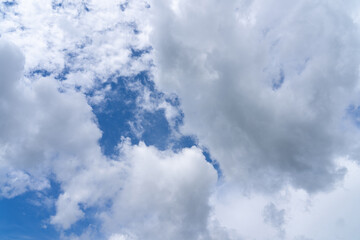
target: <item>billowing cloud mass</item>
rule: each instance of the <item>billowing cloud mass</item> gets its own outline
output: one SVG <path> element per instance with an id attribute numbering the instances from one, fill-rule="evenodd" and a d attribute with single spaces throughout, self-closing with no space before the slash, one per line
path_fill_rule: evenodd
<path id="1" fill-rule="evenodd" d="M 360 234 L 357 226 L 360 219 L 356 207 L 359 197 L 359 87 L 359 5 L 354 1 L 289 1 L 241 0 L 219 1 L 211 0 L 89 1 L 37 1 L 0 1 L 0 210 L 9 207 L 9 214 L 17 216 L 10 204 L 23 204 L 21 216 L 26 216 L 26 206 L 35 206 L 39 214 L 30 218 L 39 228 L 34 232 L 15 230 L 9 224 L 0 229 L 0 239 L 45 239 L 44 235 L 36 235 L 51 228 L 49 239 L 76 240 L 162 240 L 250 240 L 320 240 L 353 239 Z M 22 220 L 0 216 L 0 222 L 26 223 Z"/>
<path id="2" fill-rule="evenodd" d="M 359 58 L 357 54 L 359 38 L 358 25 L 354 19 L 354 4 L 343 4 L 339 1 L 301 1 L 296 3 L 287 1 L 230 1 L 225 4 L 218 1 L 199 1 L 196 8 L 190 1 L 156 1 L 153 19 L 155 26 L 151 37 L 157 66 L 155 81 L 162 90 L 173 92 L 179 95 L 185 116 L 183 132 L 195 134 L 199 139 L 199 143 L 209 148 L 214 159 L 218 160 L 226 178 L 237 183 L 240 187 L 249 190 L 254 188 L 267 191 L 279 188 L 288 183 L 311 192 L 327 189 L 344 176 L 346 170 L 337 167 L 333 162 L 336 157 L 347 155 L 357 155 L 358 150 L 357 143 L 359 132 L 348 119 L 349 106 L 358 107 Z"/>
<path id="3" fill-rule="evenodd" d="M 111 212 L 103 215 L 107 231 L 114 232 L 124 229 L 136 235 L 138 239 L 208 239 L 207 226 L 207 218 L 209 214 L 210 208 L 208 204 L 208 200 L 217 179 L 216 172 L 210 164 L 206 162 L 201 150 L 197 148 L 185 149 L 176 154 L 169 152 L 160 152 L 154 148 L 145 146 L 141 143 L 139 146 L 131 147 L 127 145 L 123 146 L 124 158 L 131 163 L 131 168 L 125 181 L 127 183 L 115 198 Z"/>
<path id="4" fill-rule="evenodd" d="M 84 96 L 70 89 L 60 92 L 61 86 L 56 80 L 49 78 L 33 80 L 21 77 L 23 71 L 24 57 L 18 48 L 11 44 L 3 41 L 0 43 L 1 59 L 1 89 L 2 93 L 1 98 L 1 165 L 6 171 L 2 174 L 9 175 L 1 194 L 13 196 L 23 192 L 27 188 L 40 190 L 50 185 L 44 180 L 54 166 L 60 177 L 65 179 L 71 177 L 75 169 L 91 162 L 91 157 L 101 154 L 97 141 L 101 134 L 94 121 L 94 117 Z M 7 188 L 13 185 L 14 189 Z M 25 171 L 21 174 L 18 170 Z"/>
<path id="5" fill-rule="evenodd" d="M 13 197 L 30 190 L 43 190 L 50 187 L 49 178 L 55 173 L 55 180 L 61 184 L 62 192 L 56 201 L 56 213 L 49 222 L 67 230 L 85 215 L 84 211 L 91 207 L 97 207 L 98 217 L 103 227 L 104 237 L 128 239 L 127 235 L 137 239 L 198 239 L 208 238 L 207 220 L 210 210 L 208 200 L 217 180 L 216 170 L 206 160 L 200 149 L 196 147 L 185 148 L 175 154 L 172 150 L 160 151 L 153 147 L 149 147 L 142 143 L 131 145 L 129 139 L 118 140 L 122 142 L 118 147 L 119 155 L 113 159 L 102 155 L 98 141 L 101 135 L 90 107 L 87 103 L 84 94 L 67 88 L 63 89 L 60 83 L 49 77 L 33 80 L 21 77 L 24 61 L 24 57 L 16 46 L 3 41 L 0 44 L 2 91 L 3 89 L 1 111 L 2 120 L 1 153 L 1 196 L 6 197 Z M 162 237 L 157 236 L 161 230 Z"/>
<path id="6" fill-rule="evenodd" d="M 137 239 L 199 239 L 207 234 L 207 219 L 210 209 L 207 201 L 216 181 L 216 172 L 210 164 L 206 162 L 200 150 L 196 148 L 186 149 L 176 154 L 172 152 L 161 152 L 152 147 L 147 147 L 142 143 L 137 146 L 130 146 L 128 142 L 124 142 L 121 147 L 122 156 L 119 160 L 106 162 L 81 171 L 66 184 L 65 192 L 59 196 L 57 203 L 57 213 L 50 221 L 55 224 L 59 224 L 66 229 L 81 218 L 84 214 L 80 208 L 80 204 L 84 204 L 85 208 L 95 206 L 100 207 L 106 205 L 106 201 L 111 201 L 111 208 L 99 210 L 99 217 L 104 223 L 104 232 L 115 234 L 130 234 Z M 163 233 L 158 236 L 159 232 Z"/>

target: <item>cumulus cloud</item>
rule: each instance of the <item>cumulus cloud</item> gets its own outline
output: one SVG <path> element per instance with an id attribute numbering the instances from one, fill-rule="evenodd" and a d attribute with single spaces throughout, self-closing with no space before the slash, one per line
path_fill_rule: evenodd
<path id="1" fill-rule="evenodd" d="M 119 193 L 114 199 L 111 211 L 102 215 L 106 229 L 111 232 L 122 230 L 125 232 L 130 232 L 135 235 L 137 239 L 208 239 L 207 221 L 210 210 L 208 200 L 217 179 L 217 175 L 215 170 L 210 164 L 206 162 L 201 150 L 195 147 L 188 149 L 184 149 L 178 153 L 174 153 L 170 151 L 162 152 L 153 147 L 147 147 L 143 144 L 136 146 L 122 145 L 123 158 L 129 162 L 131 168 L 125 181 L 123 189 Z"/>
<path id="2" fill-rule="evenodd" d="M 149 29 L 145 16 L 149 6 L 146 1 L 48 1 L 24 1 L 20 0 L 10 4 L 1 4 L 0 8 L 3 14 L 3 18 L 0 24 L 1 36 L 11 41 L 20 47 L 27 57 L 25 68 L 26 73 L 46 74 L 64 80 L 64 84 L 80 87 L 82 91 L 89 91 L 96 85 L 98 81 L 103 82 L 113 75 L 129 76 L 148 69 L 151 61 L 147 37 Z M 139 54 L 133 58 L 134 51 Z"/>
<path id="3" fill-rule="evenodd" d="M 150 6 L 146 1 L 125 1 L 121 0 L 109 1 L 88 0 L 84 1 L 25 1 L 19 0 L 12 4 L 0 3 L 0 10 L 3 17 L 0 23 L 0 36 L 18 45 L 26 57 L 24 69 L 24 74 L 29 78 L 49 77 L 61 81 L 62 86 L 75 89 L 86 94 L 89 103 L 93 105 L 100 105 L 105 102 L 111 93 L 111 84 L 119 82 L 119 78 L 131 78 L 145 72 L 150 73 L 153 67 L 152 48 L 149 43 L 148 38 L 151 27 L 148 23 Z M 140 112 L 164 109 L 169 119 L 178 113 L 163 99 L 154 100 L 150 90 L 140 83 L 125 87 L 139 90 L 138 98 L 142 101 L 137 103 Z M 142 131 L 134 126 L 133 130 L 141 138 Z M 138 123 L 129 123 L 135 125 Z"/>
<path id="4" fill-rule="evenodd" d="M 153 147 L 149 147 L 142 143 L 134 146 L 130 145 L 128 141 L 124 141 L 121 146 L 121 157 L 117 160 L 107 160 L 100 165 L 90 166 L 85 171 L 79 171 L 64 187 L 64 193 L 60 195 L 56 203 L 57 211 L 56 215 L 52 217 L 51 222 L 67 229 L 84 215 L 83 210 L 90 207 L 98 207 L 98 214 L 105 235 L 110 235 L 110 239 L 182 239 L 186 238 L 193 239 L 207 239 L 208 233 L 207 225 L 210 208 L 208 200 L 217 179 L 216 172 L 210 164 L 206 162 L 201 150 L 197 148 L 185 149 L 178 153 L 168 151 L 162 152 Z M 103 207 L 110 204 L 108 208 Z"/>
<path id="5" fill-rule="evenodd" d="M 43 78 L 32 80 L 21 76 L 23 71 L 24 58 L 17 47 L 2 40 L 0 44 L 1 80 L 2 89 L 0 111 L 1 133 L 0 139 L 2 179 L 5 186 L 10 186 L 14 188 L 12 196 L 24 192 L 27 188 L 39 190 L 50 186 L 45 179 L 55 169 L 59 179 L 64 180 L 72 176 L 76 169 L 92 161 L 90 156 L 101 155 L 100 148 L 97 142 L 101 134 L 95 122 L 94 116 L 86 100 L 85 96 L 70 89 L 64 89 L 56 80 L 49 78 Z"/>
<path id="6" fill-rule="evenodd" d="M 54 180 L 60 183 L 61 193 L 56 201 L 56 214 L 50 218 L 50 223 L 56 225 L 65 230 L 84 217 L 88 208 L 96 206 L 97 218 L 102 224 L 102 229 L 103 237 L 118 238 L 122 239 L 126 236 L 133 236 L 137 239 L 204 239 L 209 235 L 207 225 L 210 212 L 208 200 L 217 180 L 217 173 L 211 164 L 206 161 L 201 149 L 196 147 L 184 149 L 176 153 L 170 150 L 162 151 L 141 142 L 137 145 L 131 145 L 129 139 L 124 139 L 119 148 L 119 155 L 112 158 L 102 155 L 98 141 L 101 135 L 94 116 L 84 94 L 65 87 L 59 82 L 50 77 L 42 77 L 38 79 L 29 79 L 21 76 L 24 61 L 24 57 L 14 45 L 4 42 L 0 42 L 0 60 L 3 64 L 0 78 L 5 94 L 1 95 L 0 116 L 7 116 L 1 119 L 2 134 L 0 138 L 1 157 L 0 180 L 2 196 L 11 198 L 29 190 L 41 190 L 50 187 L 48 178 L 55 176 Z M 69 239 L 95 238 L 90 229 L 80 236 L 68 235 Z"/>
<path id="7" fill-rule="evenodd" d="M 337 167 L 334 163 L 335 157 L 350 154 L 357 154 L 358 131 L 347 119 L 347 110 L 351 104 L 358 106 L 358 81 L 359 59 L 354 52 L 358 47 L 358 25 L 354 22 L 353 11 L 356 7 L 355 3 L 342 4 L 341 1 L 301 1 L 296 3 L 285 1 L 229 1 L 225 3 L 216 1 L 160 1 L 153 1 L 154 11 L 152 21 L 154 25 L 150 40 L 154 50 L 156 67 L 155 82 L 161 90 L 178 94 L 185 117 L 182 132 L 188 134 L 195 134 L 199 139 L 200 144 L 208 148 L 213 158 L 218 160 L 226 179 L 236 183 L 245 190 L 257 189 L 268 191 L 280 188 L 288 183 L 311 192 L 327 189 L 344 176 L 346 170 Z"/>

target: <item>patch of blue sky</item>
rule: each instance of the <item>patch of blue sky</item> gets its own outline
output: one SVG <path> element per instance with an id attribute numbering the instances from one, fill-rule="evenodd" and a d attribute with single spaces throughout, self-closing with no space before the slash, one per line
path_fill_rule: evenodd
<path id="1" fill-rule="evenodd" d="M 167 149 L 171 141 L 171 129 L 169 124 L 165 116 L 165 113 L 163 109 L 152 112 L 146 112 L 142 115 L 143 120 L 141 124 L 142 129 L 144 129 L 142 135 L 142 140 L 148 145 L 152 145 L 156 147 L 161 150 Z"/>
<path id="2" fill-rule="evenodd" d="M 72 6 L 72 7 L 77 5 L 78 4 L 76 1 L 72 1 L 56 0 L 52 0 L 51 5 L 53 10 L 57 11 L 61 9 L 68 8 L 66 7 Z M 80 4 L 81 8 L 77 8 L 78 16 L 82 13 L 86 12 L 90 12 L 91 10 L 88 5 L 85 1 L 82 1 Z"/>
<path id="3" fill-rule="evenodd" d="M 0 239 L 5 240 L 36 240 L 40 239 L 45 240 L 50 240 L 59 239 L 59 233 L 55 227 L 49 223 L 50 217 L 55 214 L 55 206 L 48 201 L 50 199 L 56 199 L 60 192 L 60 186 L 53 181 L 50 188 L 40 192 L 31 191 L 10 199 L 2 198 L 0 200 Z"/>
<path id="4" fill-rule="evenodd" d="M 141 72 L 133 78 L 132 79 L 132 80 L 140 83 L 151 91 L 151 93 L 152 97 L 159 98 L 163 97 L 164 94 L 160 92 L 157 91 L 155 87 L 155 83 L 150 79 L 149 72 L 145 71 L 143 71 Z"/>
<path id="5" fill-rule="evenodd" d="M 17 3 L 16 1 L 5 1 L 1 3 L 7 7 L 12 7 L 18 4 Z"/>
<path id="6" fill-rule="evenodd" d="M 61 72 L 54 77 L 56 80 L 63 81 L 67 79 L 67 75 L 69 74 L 71 69 L 70 68 L 68 65 L 65 65 Z"/>
<path id="7" fill-rule="evenodd" d="M 142 56 L 144 54 L 150 53 L 152 49 L 151 47 L 147 47 L 149 48 L 141 49 L 130 48 L 131 52 L 131 57 L 134 58 L 138 58 Z"/>
<path id="8" fill-rule="evenodd" d="M 99 126 L 103 134 L 100 140 L 100 144 L 105 155 L 112 155 L 116 153 L 116 147 L 122 136 L 132 138 L 132 143 L 136 143 L 136 135 L 132 131 L 129 122 L 136 121 L 136 100 L 137 96 L 136 92 L 129 90 L 126 84 L 126 78 L 118 78 L 117 82 L 111 81 L 108 83 L 103 83 L 101 87 L 106 87 L 109 83 L 111 86 L 111 91 L 107 93 L 105 101 L 98 105 L 93 105 L 93 111 L 96 115 Z M 95 92 L 95 91 L 87 93 L 90 98 Z"/>
<path id="9" fill-rule="evenodd" d="M 152 91 L 152 97 L 160 97 L 163 95 L 155 92 L 154 84 L 149 79 L 146 72 L 142 72 L 134 77 L 120 77 L 115 80 L 104 83 L 102 87 L 111 84 L 111 91 L 107 93 L 105 101 L 99 105 L 93 105 L 93 110 L 97 118 L 99 126 L 103 133 L 100 143 L 105 155 L 111 155 L 116 154 L 116 147 L 121 139 L 121 137 L 127 137 L 131 139 L 132 144 L 136 144 L 140 141 L 144 141 L 148 145 L 152 145 L 162 150 L 166 149 L 170 143 L 171 129 L 165 115 L 164 110 L 160 109 L 152 112 L 148 111 L 142 111 L 136 103 L 140 93 L 136 88 L 128 87 L 133 83 L 140 83 L 144 87 Z M 131 124 L 140 124 L 134 127 L 142 130 L 140 136 Z M 89 93 L 90 98 L 94 92 Z"/>
<path id="10" fill-rule="evenodd" d="M 136 101 L 141 93 L 128 86 L 132 82 L 136 82 L 150 90 L 152 98 L 164 98 L 164 94 L 157 91 L 147 72 L 142 72 L 136 76 L 131 78 L 121 77 L 114 81 L 103 85 L 111 84 L 111 90 L 103 104 L 93 106 L 94 112 L 97 118 L 99 126 L 103 133 L 100 144 L 105 155 L 111 156 L 117 153 L 117 146 L 122 137 L 130 137 L 132 144 L 136 144 L 140 141 L 144 141 L 146 145 L 151 145 L 156 147 L 162 151 L 170 147 L 175 151 L 179 151 L 184 148 L 188 148 L 194 146 L 198 146 L 197 140 L 195 136 L 186 136 L 174 137 L 172 130 L 166 117 L 164 109 L 159 109 L 151 112 L 147 111 L 140 112 L 138 107 Z M 218 173 L 219 179 L 223 176 L 219 165 L 216 160 L 212 159 L 209 151 L 205 149 L 203 152 L 208 162 L 212 164 Z M 169 98 L 165 98 L 167 102 L 176 107 L 180 107 L 180 101 L 176 96 Z M 182 114 L 176 119 L 175 126 L 175 131 L 182 125 L 184 115 Z M 138 128 L 142 131 L 140 136 L 133 131 L 130 122 L 139 124 Z"/>
<path id="11" fill-rule="evenodd" d="M 223 174 L 219 163 L 214 159 L 212 158 L 210 153 L 208 149 L 204 148 L 203 149 L 203 154 L 205 157 L 206 161 L 210 163 L 214 168 L 217 172 L 218 178 L 220 181 L 223 177 Z"/>
<path id="12" fill-rule="evenodd" d="M 83 3 L 83 7 L 86 12 L 90 12 L 91 11 L 87 4 L 85 3 Z"/>
<path id="13" fill-rule="evenodd" d="M 352 104 L 353 105 L 351 105 L 347 108 L 346 113 L 347 115 L 346 116 L 350 117 L 350 118 L 354 123 L 357 127 L 360 127 L 360 106 L 356 106 Z"/>
<path id="14" fill-rule="evenodd" d="M 124 12 L 128 6 L 128 2 L 124 2 L 126 3 L 119 4 L 121 5 L 119 6 L 122 12 L 123 11 Z"/>
<path id="15" fill-rule="evenodd" d="M 283 84 L 285 79 L 285 75 L 283 69 L 280 69 L 279 74 L 277 77 L 278 78 L 273 78 L 272 81 L 272 89 L 275 91 L 281 88 L 282 84 Z"/>
<path id="16" fill-rule="evenodd" d="M 0 5 L 0 12 L 2 19 L 5 19 L 8 12 L 10 8 L 11 8 L 17 5 L 18 3 L 15 1 L 3 1 Z M 18 14 L 12 13 L 16 15 Z"/>
<path id="17" fill-rule="evenodd" d="M 133 77 L 118 77 L 115 82 L 111 80 L 100 87 L 106 87 L 109 83 L 111 86 L 111 91 L 107 94 L 103 103 L 99 105 L 93 105 L 93 110 L 97 118 L 99 126 L 103 133 L 100 143 L 106 156 L 116 153 L 116 147 L 122 137 L 129 137 L 134 145 L 140 141 L 144 141 L 148 145 L 153 145 L 163 150 L 169 145 L 171 134 L 171 129 L 167 120 L 163 109 L 152 111 L 142 111 L 137 104 L 137 100 L 141 93 L 137 88 L 129 87 L 134 83 L 140 84 L 143 87 L 151 91 L 151 98 L 162 98 L 163 94 L 156 92 L 154 84 L 149 78 L 147 72 L 142 72 Z M 134 131 L 130 123 L 139 123 L 139 127 L 142 131 L 141 137 Z M 89 92 L 90 97 L 95 92 Z"/>
<path id="18" fill-rule="evenodd" d="M 182 136 L 175 141 L 174 141 L 172 145 L 172 149 L 176 152 L 179 151 L 184 148 L 189 148 L 193 146 L 197 146 L 197 140 L 195 136 L 188 136 L 184 135 L 186 136 Z"/>
<path id="19" fill-rule="evenodd" d="M 61 0 L 62 1 L 57 0 L 53 0 L 52 3 L 52 8 L 55 10 L 59 8 L 62 8 L 63 6 L 63 1 Z"/>
<path id="20" fill-rule="evenodd" d="M 34 77 L 39 76 L 46 77 L 51 75 L 51 72 L 47 71 L 49 70 L 43 69 L 36 69 L 29 72 L 29 77 Z"/>

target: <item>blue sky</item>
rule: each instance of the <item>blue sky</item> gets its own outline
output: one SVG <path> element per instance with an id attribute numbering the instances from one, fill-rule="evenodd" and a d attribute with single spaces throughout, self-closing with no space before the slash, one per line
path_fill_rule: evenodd
<path id="1" fill-rule="evenodd" d="M 320 240 L 355 239 L 360 234 L 358 226 L 360 213 L 355 209 L 360 195 L 359 180 L 359 73 L 360 59 L 358 55 L 360 31 L 359 4 L 355 1 L 338 1 L 234 0 L 223 2 L 212 0 L 156 0 L 144 1 L 122 0 L 55 0 L 0 1 L 0 238 L 7 240 L 30 239 L 89 240 L 185 239 L 204 240 Z"/>

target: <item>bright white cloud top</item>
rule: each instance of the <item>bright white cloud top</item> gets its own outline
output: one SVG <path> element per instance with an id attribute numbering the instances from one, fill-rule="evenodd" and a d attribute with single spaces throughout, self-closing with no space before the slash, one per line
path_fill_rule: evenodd
<path id="1" fill-rule="evenodd" d="M 91 1 L 19 1 L 0 1 L 0 210 L 12 209 L 20 203 L 36 207 L 42 217 L 29 215 L 26 221 L 9 210 L 0 219 L 0 239 L 57 239 L 156 240 L 160 239 L 233 240 L 253 239 L 318 240 L 355 239 L 360 234 L 356 204 L 360 200 L 359 177 L 360 108 L 359 67 L 359 13 L 360 7 L 356 1 L 325 1 L 245 0 L 217 1 L 213 0 Z M 13 230 L 10 223 L 26 223 L 32 220 L 46 236 L 36 232 Z"/>

